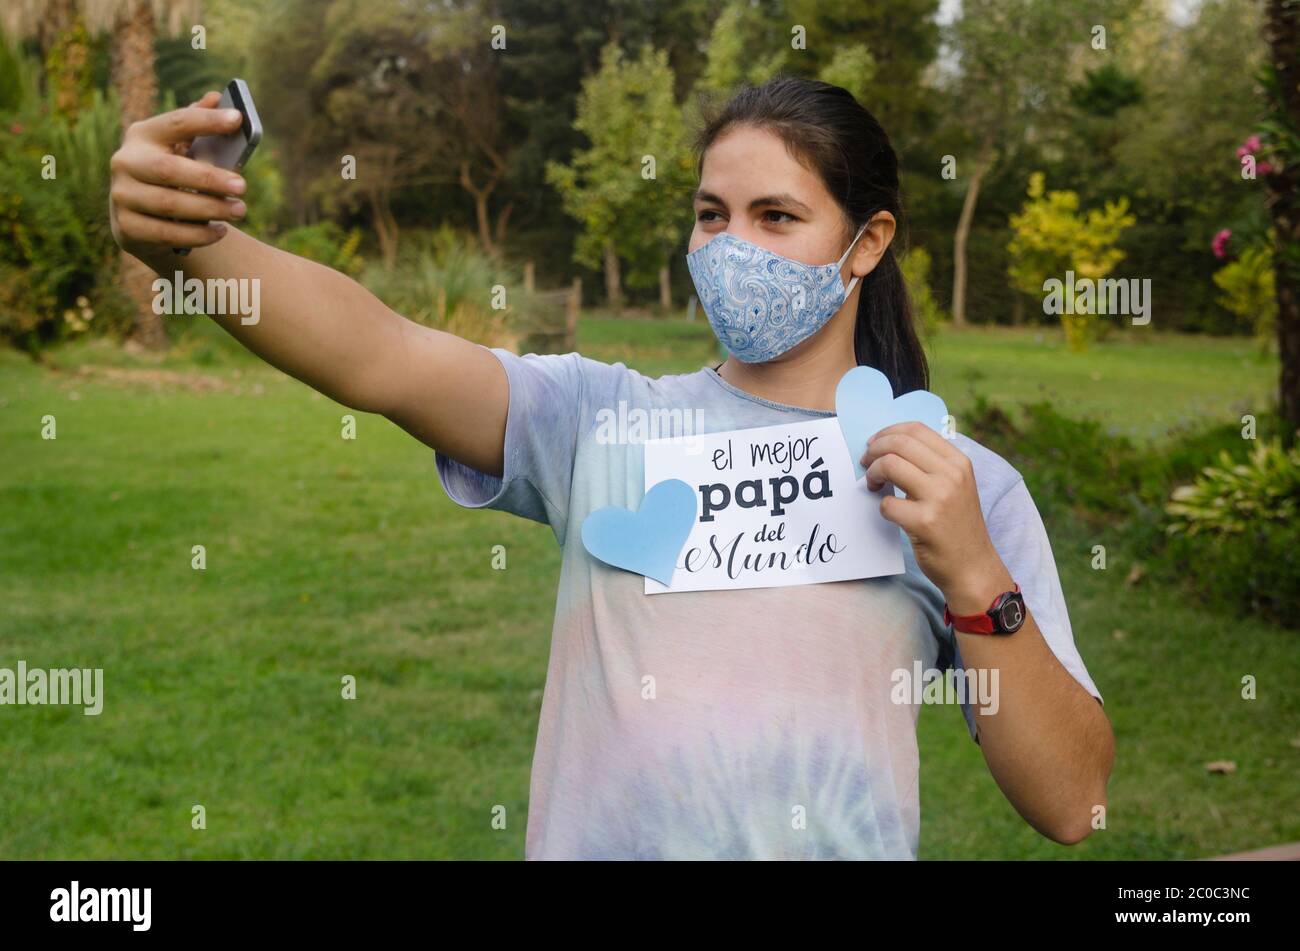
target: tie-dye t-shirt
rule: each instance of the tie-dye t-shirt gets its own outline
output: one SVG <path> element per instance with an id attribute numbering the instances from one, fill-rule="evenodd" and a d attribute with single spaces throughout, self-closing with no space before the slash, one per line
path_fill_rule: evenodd
<path id="1" fill-rule="evenodd" d="M 658 378 L 572 354 L 522 357 L 494 348 L 506 370 L 510 389 L 502 478 L 491 477 L 437 453 L 437 471 L 450 498 L 467 507 L 499 509 L 550 525 L 563 553 L 549 662 L 532 771 L 525 854 L 528 859 L 829 858 L 914 859 L 919 835 L 917 704 L 890 701 L 897 670 L 962 668 L 954 634 L 942 622 L 943 596 L 918 569 L 904 533 L 905 574 L 872 579 L 781 587 L 645 595 L 642 577 L 596 561 L 581 543 L 581 522 L 591 511 L 611 504 L 637 510 L 643 496 L 644 425 L 607 426 L 611 418 L 665 420 L 674 409 L 700 433 L 759 427 L 833 415 L 767 401 L 731 386 L 714 369 Z M 1057 659 L 1093 696 L 1101 699 L 1076 649 L 1048 538 L 1021 476 L 1002 458 L 960 434 L 953 441 L 972 460 L 985 519 L 993 541 Z M 974 713 L 961 705 L 974 740 Z"/>

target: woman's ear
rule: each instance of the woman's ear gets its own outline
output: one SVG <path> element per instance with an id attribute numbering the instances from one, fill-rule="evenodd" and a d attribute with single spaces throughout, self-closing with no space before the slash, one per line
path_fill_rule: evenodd
<path id="1" fill-rule="evenodd" d="M 849 259 L 850 273 L 859 278 L 863 278 L 875 268 L 892 241 L 896 230 L 896 221 L 891 212 L 881 210 L 874 215 L 858 239 Z"/>

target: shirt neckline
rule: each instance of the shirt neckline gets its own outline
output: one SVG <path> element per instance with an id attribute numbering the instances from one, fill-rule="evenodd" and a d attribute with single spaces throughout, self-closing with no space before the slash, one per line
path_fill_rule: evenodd
<path id="1" fill-rule="evenodd" d="M 732 395 L 763 406 L 785 412 L 807 414 L 822 418 L 831 417 L 837 415 L 832 411 L 815 409 L 790 405 L 769 400 L 744 391 L 725 380 L 714 368 L 706 366 L 703 371 L 707 376 Z"/>

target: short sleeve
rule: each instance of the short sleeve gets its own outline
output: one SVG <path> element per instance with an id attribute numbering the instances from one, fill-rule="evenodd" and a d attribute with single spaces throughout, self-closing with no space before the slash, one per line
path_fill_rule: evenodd
<path id="1" fill-rule="evenodd" d="M 583 362 L 579 354 L 519 356 L 501 348 L 490 348 L 505 368 L 509 389 L 508 415 L 503 450 L 503 474 L 499 478 L 481 472 L 435 451 L 436 468 L 443 487 L 452 500 L 463 507 L 497 509 L 550 525 L 558 541 L 563 545 L 574 462 L 582 422 Z"/>
<path id="2" fill-rule="evenodd" d="M 1010 483 L 993 501 L 982 505 L 986 525 L 995 548 L 1013 578 L 1020 587 L 1027 606 L 1048 646 L 1067 671 L 1095 698 L 1103 700 L 1075 646 L 1067 609 L 1050 543 L 1040 515 L 1024 481 L 1013 470 L 977 444 L 966 441 L 960 447 L 986 468 L 991 483 L 1005 480 Z M 941 621 L 942 598 L 939 594 L 940 605 L 936 629 L 940 642 L 938 667 L 962 672 L 964 667 L 955 633 Z M 975 715 L 969 703 L 963 700 L 961 707 L 972 740 L 978 741 Z"/>

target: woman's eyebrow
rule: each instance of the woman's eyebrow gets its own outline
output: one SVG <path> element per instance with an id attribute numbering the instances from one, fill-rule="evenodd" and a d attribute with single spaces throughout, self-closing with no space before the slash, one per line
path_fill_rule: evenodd
<path id="1" fill-rule="evenodd" d="M 775 195 L 760 197 L 750 202 L 749 207 L 751 211 L 761 207 L 772 206 L 790 208 L 800 211 L 806 215 L 812 215 L 812 209 L 787 193 L 782 193 Z"/>
<path id="2" fill-rule="evenodd" d="M 762 207 L 778 207 L 791 208 L 801 212 L 806 215 L 812 215 L 812 209 L 786 192 L 757 198 L 751 201 L 748 207 L 752 211 Z M 695 192 L 693 197 L 695 202 L 713 203 L 727 208 L 726 202 L 714 193 L 700 189 Z"/>

